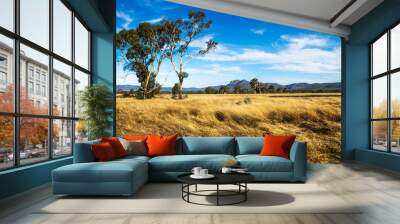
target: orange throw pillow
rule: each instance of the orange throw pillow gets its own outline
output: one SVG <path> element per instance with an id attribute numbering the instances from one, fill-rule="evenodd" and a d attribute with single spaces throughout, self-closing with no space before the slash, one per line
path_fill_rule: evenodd
<path id="1" fill-rule="evenodd" d="M 285 136 L 279 136 L 265 135 L 264 138 L 264 144 L 262 149 L 260 155 L 265 156 L 278 156 L 290 159 L 290 150 L 292 145 L 295 140 L 296 136 L 295 135 Z"/>
<path id="2" fill-rule="evenodd" d="M 148 136 L 146 141 L 148 149 L 148 156 L 152 157 L 166 155 L 176 155 L 176 145 L 177 135 L 174 135 L 170 136 Z"/>
<path id="3" fill-rule="evenodd" d="M 126 155 L 126 151 L 121 143 L 117 137 L 103 137 L 101 140 L 101 142 L 109 142 L 112 147 L 114 151 L 117 158 L 125 157 Z"/>
<path id="4" fill-rule="evenodd" d="M 115 152 L 111 144 L 107 142 L 103 142 L 103 143 L 96 144 L 92 144 L 91 147 L 91 149 L 97 161 L 101 162 L 113 160 L 117 158 L 117 157 L 115 154 Z"/>

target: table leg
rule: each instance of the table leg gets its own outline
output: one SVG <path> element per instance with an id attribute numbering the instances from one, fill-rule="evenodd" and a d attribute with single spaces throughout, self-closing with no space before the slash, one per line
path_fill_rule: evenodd
<path id="1" fill-rule="evenodd" d="M 190 202 L 189 198 L 190 192 L 190 184 L 188 184 L 187 187 L 187 192 L 188 190 L 187 197 L 187 201 Z"/>
<path id="2" fill-rule="evenodd" d="M 195 192 L 197 192 L 198 191 L 197 184 L 195 184 Z"/>
<path id="3" fill-rule="evenodd" d="M 182 199 L 184 199 L 184 185 L 182 182 L 181 189 Z"/>
<path id="4" fill-rule="evenodd" d="M 219 184 L 217 184 L 217 206 L 219 206 Z"/>
<path id="5" fill-rule="evenodd" d="M 247 194 L 248 190 L 247 187 L 247 183 L 245 183 L 245 201 L 247 201 Z"/>

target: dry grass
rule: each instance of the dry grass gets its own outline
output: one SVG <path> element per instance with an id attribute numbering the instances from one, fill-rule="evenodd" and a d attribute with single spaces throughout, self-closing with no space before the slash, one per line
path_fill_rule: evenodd
<path id="1" fill-rule="evenodd" d="M 130 134 L 159 134 L 163 135 L 177 133 L 182 136 L 260 136 L 266 133 L 279 135 L 290 134 L 296 134 L 299 140 L 307 142 L 309 149 L 308 157 L 310 162 L 335 163 L 340 161 L 340 141 L 341 133 L 340 94 L 291 94 L 229 95 L 191 95 L 185 100 L 172 100 L 169 95 L 163 95 L 156 98 L 144 101 L 131 98 L 117 98 L 117 130 L 119 135 Z"/>

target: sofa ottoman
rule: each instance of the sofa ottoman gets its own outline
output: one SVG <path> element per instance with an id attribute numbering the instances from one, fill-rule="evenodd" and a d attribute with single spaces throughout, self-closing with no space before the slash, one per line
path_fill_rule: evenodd
<path id="1" fill-rule="evenodd" d="M 100 162 L 76 163 L 60 167 L 52 171 L 53 187 L 53 193 L 56 194 L 79 195 L 131 195 L 137 191 L 141 186 L 147 182 L 148 178 L 148 165 L 146 157 L 127 157 L 116 161 Z"/>

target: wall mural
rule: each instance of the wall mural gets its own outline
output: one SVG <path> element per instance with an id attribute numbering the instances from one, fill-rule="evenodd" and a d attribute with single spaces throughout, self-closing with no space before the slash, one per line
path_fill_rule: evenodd
<path id="1" fill-rule="evenodd" d="M 341 126 L 341 87 L 340 78 L 341 62 L 339 37 L 286 26 L 263 22 L 158 0 L 144 0 L 128 1 L 119 0 L 117 14 L 117 134 L 153 134 L 168 135 L 177 133 L 182 136 L 261 136 L 265 134 L 274 134 L 278 135 L 295 134 L 299 140 L 307 142 L 309 147 L 309 160 L 313 162 L 340 162 Z"/>

